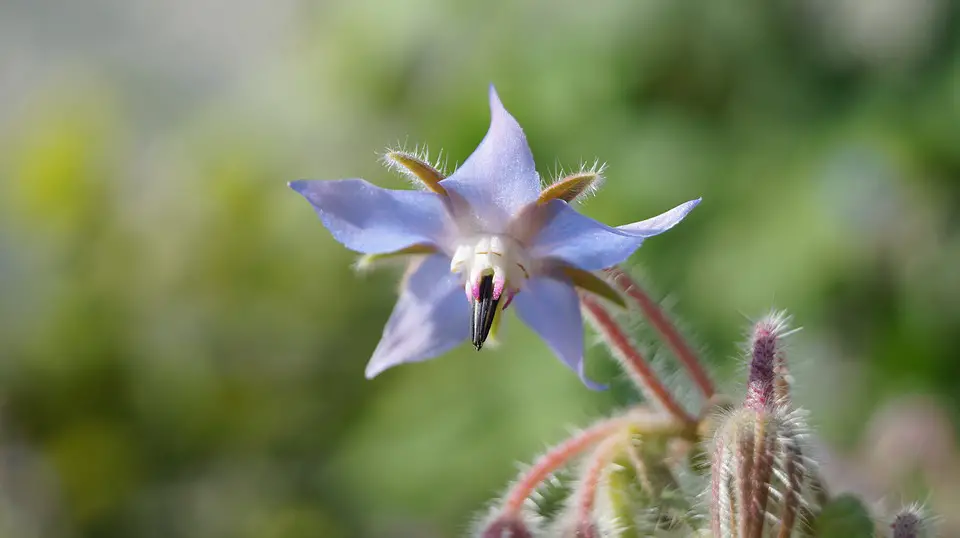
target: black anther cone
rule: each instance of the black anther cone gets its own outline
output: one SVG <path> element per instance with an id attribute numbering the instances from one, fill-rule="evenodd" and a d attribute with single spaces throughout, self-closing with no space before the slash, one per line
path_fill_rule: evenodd
<path id="1" fill-rule="evenodd" d="M 499 301 L 499 299 L 493 299 L 493 279 L 492 274 L 482 277 L 479 288 L 479 298 L 474 301 L 473 306 L 473 314 L 471 322 L 471 332 L 472 342 L 478 351 L 481 349 L 491 330 Z"/>

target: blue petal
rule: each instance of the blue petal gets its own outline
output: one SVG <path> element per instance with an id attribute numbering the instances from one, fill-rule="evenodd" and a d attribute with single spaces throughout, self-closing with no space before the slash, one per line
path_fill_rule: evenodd
<path id="1" fill-rule="evenodd" d="M 522 291 L 514 299 L 518 317 L 533 330 L 538 333 L 556 355 L 569 367 L 577 372 L 583 382 L 591 389 L 602 390 L 607 387 L 590 380 L 585 376 L 583 355 L 584 349 L 584 331 L 578 295 L 571 283 L 552 278 L 541 277 L 528 280 Z"/>
<path id="2" fill-rule="evenodd" d="M 700 203 L 701 199 L 697 199 L 689 201 L 655 217 L 642 221 L 630 224 L 619 226 L 618 229 L 638 236 L 649 237 L 665 232 L 677 224 L 691 211 Z"/>
<path id="3" fill-rule="evenodd" d="M 323 223 L 337 240 L 351 250 L 367 254 L 377 254 L 395 251 L 420 243 L 438 244 L 444 242 L 448 217 L 444 204 L 440 196 L 434 193 L 383 189 L 361 179 L 340 180 L 302 180 L 291 182 L 290 187 L 305 197 L 313 206 Z"/>
<path id="4" fill-rule="evenodd" d="M 464 198 L 487 231 L 498 232 L 506 225 L 506 220 L 539 196 L 541 184 L 535 166 L 533 156 L 521 127 L 503 106 L 492 84 L 489 90 L 491 121 L 487 134 L 473 153 L 451 176 L 440 182 L 442 186 Z"/>
<path id="5" fill-rule="evenodd" d="M 584 270 L 600 270 L 623 262 L 640 247 L 644 239 L 666 231 L 678 223 L 699 203 L 699 199 L 690 201 L 654 218 L 616 228 L 612 228 L 579 213 L 563 201 L 557 200 L 552 201 L 544 207 L 546 223 L 532 242 L 531 253 L 536 258 L 554 258 Z"/>
<path id="6" fill-rule="evenodd" d="M 464 295 L 462 283 L 459 276 L 450 272 L 450 259 L 442 255 L 434 255 L 424 259 L 414 272 L 410 275 L 384 330 L 383 335 L 366 368 L 365 374 L 368 379 L 387 369 L 400 364 L 423 361 L 438 356 L 466 340 L 469 336 L 471 307 Z"/>

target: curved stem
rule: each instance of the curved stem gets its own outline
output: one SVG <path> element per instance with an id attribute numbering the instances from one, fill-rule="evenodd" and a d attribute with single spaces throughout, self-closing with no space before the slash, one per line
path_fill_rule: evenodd
<path id="1" fill-rule="evenodd" d="M 596 503 L 597 491 L 607 465 L 612 459 L 616 449 L 624 442 L 624 435 L 610 435 L 592 453 L 582 475 L 574 503 L 576 514 L 578 529 L 590 529 L 593 525 L 593 513 Z"/>
<path id="2" fill-rule="evenodd" d="M 533 493 L 536 488 L 554 472 L 565 465 L 568 461 L 579 454 L 588 447 L 605 438 L 629 424 L 629 420 L 624 417 L 616 417 L 599 423 L 567 439 L 540 457 L 509 491 L 504 502 L 504 511 L 510 513 L 519 513 L 526 499 Z"/>
<path id="3" fill-rule="evenodd" d="M 613 282 L 629 297 L 635 301 L 654 328 L 661 334 L 672 351 L 687 370 L 694 382 L 707 400 L 715 394 L 713 383 L 694 352 L 680 333 L 660 308 L 632 278 L 619 268 L 613 267 L 605 271 L 612 276 Z"/>
<path id="4" fill-rule="evenodd" d="M 592 445 L 628 428 L 633 428 L 636 433 L 658 435 L 681 435 L 688 425 L 679 423 L 672 417 L 638 409 L 624 415 L 607 419 L 573 435 L 540 457 L 519 479 L 508 492 L 503 503 L 503 513 L 508 514 L 519 514 L 526 500 L 544 480 Z"/>
<path id="5" fill-rule="evenodd" d="M 683 408 L 656 374 L 611 315 L 603 306 L 591 297 L 581 295 L 581 302 L 588 314 L 611 348 L 615 355 L 624 365 L 631 376 L 648 398 L 657 404 L 671 415 L 687 424 L 694 424 L 696 419 Z"/>

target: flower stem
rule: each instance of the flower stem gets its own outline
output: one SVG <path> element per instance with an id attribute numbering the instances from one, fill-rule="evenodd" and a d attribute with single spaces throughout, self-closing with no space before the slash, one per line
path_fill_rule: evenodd
<path id="1" fill-rule="evenodd" d="M 543 481 L 589 447 L 627 428 L 634 428 L 637 432 L 664 435 L 682 435 L 687 425 L 678 423 L 671 417 L 638 409 L 623 415 L 601 421 L 567 439 L 540 457 L 520 478 L 507 493 L 503 506 L 503 513 L 509 515 L 519 514 L 526 500 Z"/>
<path id="2" fill-rule="evenodd" d="M 678 402 L 652 369 L 645 359 L 632 343 L 624 332 L 610 314 L 595 300 L 585 295 L 581 295 L 581 302 L 586 309 L 587 313 L 611 348 L 615 355 L 624 365 L 633 379 L 641 388 L 649 399 L 656 403 L 670 414 L 686 424 L 694 424 L 695 420 Z"/>
<path id="3" fill-rule="evenodd" d="M 619 268 L 614 267 L 606 270 L 612 277 L 615 284 L 619 287 L 632 299 L 636 302 L 653 327 L 661 334 L 672 351 L 684 366 L 703 395 L 707 400 L 714 395 L 715 390 L 712 382 L 696 355 L 683 337 L 660 308 L 630 276 Z"/>
<path id="4" fill-rule="evenodd" d="M 593 526 L 593 514 L 596 503 L 597 491 L 605 470 L 615 451 L 626 440 L 620 435 L 610 435 L 592 453 L 582 475 L 574 504 L 576 511 L 577 524 L 579 529 L 586 529 Z"/>
<path id="5" fill-rule="evenodd" d="M 588 447 L 628 425 L 629 421 L 624 415 L 602 421 L 564 441 L 540 457 L 509 491 L 504 502 L 504 513 L 519 513 L 525 501 L 544 480 Z"/>

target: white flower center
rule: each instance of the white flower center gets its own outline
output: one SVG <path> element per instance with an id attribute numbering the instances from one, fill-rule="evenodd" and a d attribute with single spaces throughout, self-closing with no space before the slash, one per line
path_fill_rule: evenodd
<path id="1" fill-rule="evenodd" d="M 525 250 L 516 240 L 504 235 L 478 235 L 463 241 L 457 248 L 451 262 L 451 271 L 466 275 L 465 291 L 469 301 L 479 300 L 481 281 L 485 276 L 492 276 L 493 283 L 492 298 L 498 300 L 506 289 L 509 298 L 521 289 L 528 278 L 530 266 Z"/>

